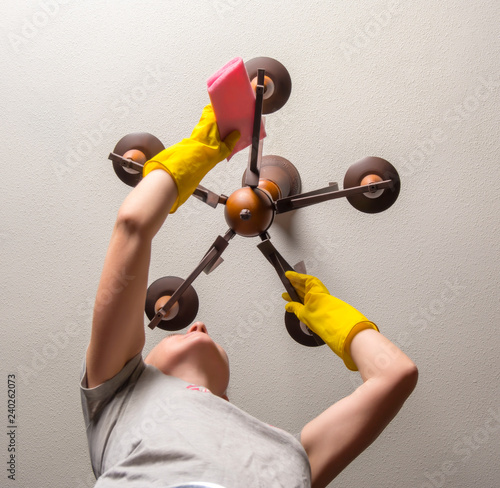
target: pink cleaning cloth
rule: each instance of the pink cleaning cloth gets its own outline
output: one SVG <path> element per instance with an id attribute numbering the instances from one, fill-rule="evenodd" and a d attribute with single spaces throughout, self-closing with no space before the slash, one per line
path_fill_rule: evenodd
<path id="1" fill-rule="evenodd" d="M 233 151 L 227 158 L 228 161 L 238 152 L 249 146 L 252 142 L 253 126 L 256 96 L 244 65 L 242 58 L 237 57 L 225 65 L 209 78 L 207 82 L 208 92 L 215 115 L 221 138 L 223 139 L 234 130 L 238 130 L 241 136 Z M 263 139 L 266 135 L 263 123 L 261 123 L 260 139 Z"/>

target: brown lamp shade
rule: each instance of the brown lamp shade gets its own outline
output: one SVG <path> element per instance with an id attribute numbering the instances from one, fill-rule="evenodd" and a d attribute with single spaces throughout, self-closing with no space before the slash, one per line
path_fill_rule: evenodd
<path id="1" fill-rule="evenodd" d="M 173 331 L 180 330 L 189 325 L 195 318 L 197 314 L 199 306 L 199 302 L 197 294 L 193 287 L 189 286 L 181 296 L 178 301 L 179 311 L 170 319 L 164 319 L 156 326 L 164 330 Z M 145 309 L 146 314 L 151 321 L 156 314 L 155 306 L 158 300 L 165 296 L 171 296 L 175 291 L 185 280 L 174 276 L 169 276 L 158 279 L 149 286 L 147 293 Z"/>
<path id="2" fill-rule="evenodd" d="M 350 166 L 344 178 L 344 189 L 361 186 L 363 179 L 371 175 L 377 176 L 384 180 L 393 180 L 393 187 L 384 189 L 380 195 L 374 198 L 372 194 L 358 194 L 346 197 L 350 204 L 358 210 L 367 213 L 378 213 L 384 211 L 394 204 L 398 197 L 400 189 L 400 180 L 399 175 L 393 165 L 384 159 L 377 157 L 367 157 Z"/>
<path id="3" fill-rule="evenodd" d="M 263 114 L 269 114 L 275 112 L 284 106 L 288 100 L 291 92 L 292 84 L 290 75 L 286 68 L 278 61 L 272 58 L 266 57 L 260 57 L 249 60 L 244 64 L 251 82 L 257 77 L 258 69 L 263 69 L 266 71 L 265 75 L 267 79 L 264 84 Z"/>
<path id="4" fill-rule="evenodd" d="M 310 331 L 306 330 L 307 328 L 303 327 L 295 314 L 289 312 L 285 312 L 285 325 L 288 332 L 291 337 L 297 342 L 302 345 L 309 347 L 315 347 L 319 346 L 324 345 L 324 342 L 319 339 L 315 338 Z"/>
<path id="5" fill-rule="evenodd" d="M 135 157 L 133 153 L 129 153 L 126 157 L 142 164 L 153 157 L 160 152 L 165 149 L 160 140 L 151 134 L 143 132 L 138 133 L 130 133 L 118 141 L 113 151 L 116 154 L 123 156 L 128 152 L 132 150 L 138 151 L 144 155 L 142 158 L 138 152 Z M 121 181 L 130 186 L 135 187 L 142 178 L 142 173 L 125 169 L 118 163 L 113 160 L 113 167 L 115 172 Z M 136 157 L 145 160 L 143 161 L 137 160 Z"/>

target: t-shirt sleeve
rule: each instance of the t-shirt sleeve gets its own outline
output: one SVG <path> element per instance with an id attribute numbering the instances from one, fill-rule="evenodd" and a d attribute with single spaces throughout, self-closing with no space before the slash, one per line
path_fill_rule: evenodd
<path id="1" fill-rule="evenodd" d="M 143 371 L 145 367 L 141 352 L 127 362 L 120 372 L 110 379 L 94 388 L 87 388 L 87 381 L 86 360 L 83 361 L 80 386 L 81 397 L 83 413 L 86 427 L 92 422 L 96 421 L 101 411 L 116 393 L 129 384 L 136 381 Z"/>

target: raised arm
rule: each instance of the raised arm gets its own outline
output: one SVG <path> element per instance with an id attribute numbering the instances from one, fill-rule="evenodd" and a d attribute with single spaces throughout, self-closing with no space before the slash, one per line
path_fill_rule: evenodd
<path id="1" fill-rule="evenodd" d="M 120 208 L 113 230 L 97 292 L 94 310 L 91 337 L 86 359 L 88 387 L 97 386 L 120 371 L 126 362 L 142 350 L 145 342 L 144 321 L 144 306 L 146 298 L 152 239 L 165 220 L 177 197 L 176 185 L 170 175 L 163 171 L 154 171 L 136 186 L 127 197 Z"/>
<path id="2" fill-rule="evenodd" d="M 312 472 L 312 486 L 316 488 L 325 487 L 351 462 L 372 443 L 396 415 L 417 384 L 418 373 L 415 364 L 398 348 L 380 333 L 375 325 L 351 306 L 332 296 L 320 281 L 314 277 L 291 272 L 286 274 L 304 301 L 304 305 L 294 302 L 287 303 L 287 311 L 293 312 L 326 342 L 334 352 L 341 357 L 348 368 L 360 372 L 363 382 L 352 394 L 336 403 L 306 425 L 301 432 L 301 441 L 308 455 Z"/>
<path id="3" fill-rule="evenodd" d="M 232 133 L 222 142 L 220 138 L 212 108 L 209 104 L 204 110 L 200 121 L 189 138 L 164 150 L 144 165 L 144 179 L 130 193 L 120 207 L 105 260 L 95 302 L 91 336 L 86 358 L 88 388 L 96 386 L 117 374 L 129 359 L 142 351 L 145 342 L 144 321 L 144 306 L 146 298 L 152 239 L 161 227 L 169 213 L 173 213 L 192 193 L 206 173 L 230 154 L 239 137 L 239 133 Z"/>

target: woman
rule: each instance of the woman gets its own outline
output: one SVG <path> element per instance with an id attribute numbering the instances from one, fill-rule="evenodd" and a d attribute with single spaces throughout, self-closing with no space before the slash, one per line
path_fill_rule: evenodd
<path id="1" fill-rule="evenodd" d="M 142 360 L 142 353 L 145 342 L 144 313 L 152 239 L 165 221 L 192 193 L 206 173 L 230 154 L 240 136 L 236 131 L 221 142 L 212 108 L 209 104 L 189 138 L 163 151 L 144 165 L 144 177 L 125 199 L 118 213 L 97 293 L 90 343 L 88 347 L 81 384 L 82 400 L 92 465 L 100 487 L 188 486 L 257 487 L 324 487 L 373 441 L 395 416 L 416 385 L 418 373 L 414 363 L 378 331 L 378 327 L 352 307 L 332 296 L 318 278 L 291 272 L 286 273 L 304 303 L 292 302 L 286 293 L 286 310 L 294 313 L 326 342 L 351 370 L 359 370 L 364 383 L 353 393 L 335 404 L 304 426 L 299 440 L 285 432 L 261 422 L 230 403 L 226 395 L 229 378 L 229 362 L 224 349 L 212 340 L 204 323 L 196 322 L 184 333 L 166 337 Z"/>

